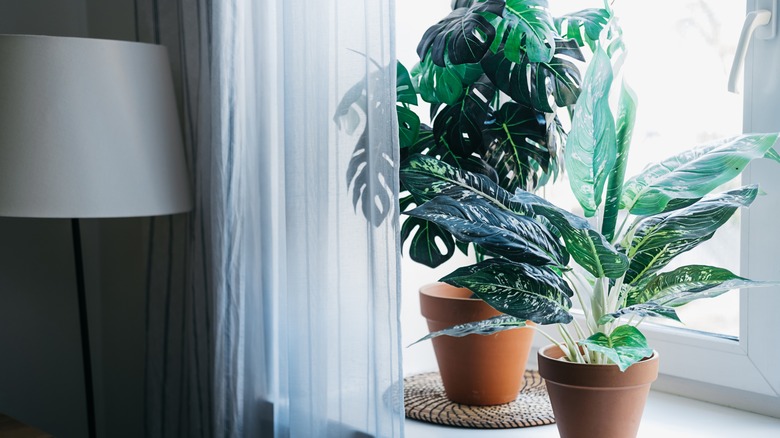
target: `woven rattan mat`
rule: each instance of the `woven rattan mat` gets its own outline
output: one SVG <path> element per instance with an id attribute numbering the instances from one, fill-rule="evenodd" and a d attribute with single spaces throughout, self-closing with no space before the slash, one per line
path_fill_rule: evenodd
<path id="1" fill-rule="evenodd" d="M 543 380 L 536 371 L 525 371 L 524 382 L 519 395 L 515 401 L 506 404 L 494 406 L 475 406 L 463 405 L 452 402 L 446 398 L 443 386 L 438 372 L 433 372 L 414 375 L 404 378 L 405 413 L 408 418 L 438 424 L 471 428 L 495 429 L 528 427 L 553 424 L 555 420 Z"/>

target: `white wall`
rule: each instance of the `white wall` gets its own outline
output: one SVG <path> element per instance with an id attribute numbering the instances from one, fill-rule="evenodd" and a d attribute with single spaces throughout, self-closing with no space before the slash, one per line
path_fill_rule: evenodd
<path id="1" fill-rule="evenodd" d="M 15 219 L 0 217 L 0 411 L 62 438 L 87 436 L 81 356 L 70 224 L 68 220 Z M 145 230 L 147 221 L 143 219 L 111 219 L 82 221 L 95 379 L 98 409 L 98 430 L 103 437 L 143 437 L 143 409 Z M 133 40 L 135 33 L 133 0 L 0 0 L 0 33 L 87 37 Z"/>

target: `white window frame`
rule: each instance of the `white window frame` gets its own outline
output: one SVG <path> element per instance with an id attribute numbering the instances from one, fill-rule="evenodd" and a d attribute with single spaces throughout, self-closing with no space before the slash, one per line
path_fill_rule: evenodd
<path id="1" fill-rule="evenodd" d="M 780 286 L 740 290 L 740 335 L 738 340 L 682 329 L 652 324 L 643 324 L 642 329 L 651 345 L 661 355 L 659 380 L 654 384 L 654 389 L 774 416 L 780 417 Z M 741 275 L 756 280 L 780 280 L 780 232 L 774 232 L 780 212 L 780 168 L 777 163 L 757 159 L 743 174 L 743 184 L 758 183 L 766 195 L 761 197 L 748 209 L 742 211 L 740 250 Z M 780 132 L 780 35 L 770 40 L 754 39 L 750 46 L 745 66 L 743 131 L 752 133 L 767 132 Z M 548 342 L 539 335 L 535 340 L 535 347 L 539 348 Z M 757 9 L 755 0 L 747 0 L 747 12 Z"/>

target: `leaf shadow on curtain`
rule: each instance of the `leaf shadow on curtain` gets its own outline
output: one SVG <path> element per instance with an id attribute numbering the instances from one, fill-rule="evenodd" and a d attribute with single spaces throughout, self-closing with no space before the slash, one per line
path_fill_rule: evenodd
<path id="1" fill-rule="evenodd" d="M 139 40 L 167 45 L 172 60 L 190 169 L 194 175 L 195 211 L 190 215 L 152 221 L 147 291 L 146 428 L 147 437 L 258 437 L 336 437 L 403 436 L 401 350 L 400 346 L 397 193 L 397 125 L 394 108 L 395 74 L 383 75 L 376 65 L 394 65 L 393 0 L 329 0 L 324 2 L 167 0 L 136 0 Z M 366 77 L 373 78 L 356 102 L 363 110 L 353 135 L 340 130 L 333 118 L 346 91 Z M 367 181 L 360 184 L 360 199 L 353 205 L 355 180 L 347 181 L 358 133 L 364 137 Z"/>

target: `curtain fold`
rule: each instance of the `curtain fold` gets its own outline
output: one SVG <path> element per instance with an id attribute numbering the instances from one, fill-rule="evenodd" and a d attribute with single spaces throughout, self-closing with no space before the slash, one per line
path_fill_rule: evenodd
<path id="1" fill-rule="evenodd" d="M 152 220 L 147 308 L 146 432 L 148 437 L 278 437 L 403 436 L 399 308 L 398 183 L 397 122 L 395 116 L 394 2 L 390 0 L 263 1 L 239 0 L 136 0 L 139 40 L 166 45 L 171 56 L 196 199 L 192 215 Z"/>

